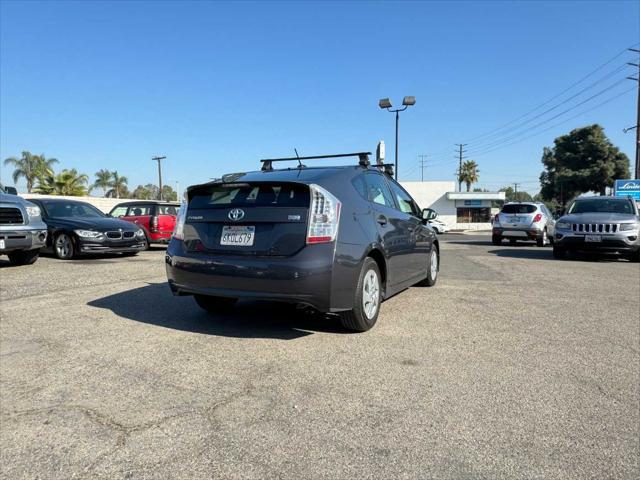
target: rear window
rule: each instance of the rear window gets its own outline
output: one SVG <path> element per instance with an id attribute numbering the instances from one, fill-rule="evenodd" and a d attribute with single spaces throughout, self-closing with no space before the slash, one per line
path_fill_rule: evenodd
<path id="1" fill-rule="evenodd" d="M 158 205 L 157 207 L 158 215 L 177 215 L 178 209 L 179 209 L 179 205 Z"/>
<path id="2" fill-rule="evenodd" d="M 502 213 L 511 214 L 528 214 L 532 213 L 536 211 L 537 207 L 536 205 L 524 204 L 507 204 L 509 205 L 504 205 L 501 211 Z"/>
<path id="3" fill-rule="evenodd" d="M 309 188 L 302 184 L 242 183 L 243 184 L 226 184 L 203 187 L 190 193 L 189 208 L 223 208 L 260 206 L 283 207 L 308 207 L 310 201 Z"/>

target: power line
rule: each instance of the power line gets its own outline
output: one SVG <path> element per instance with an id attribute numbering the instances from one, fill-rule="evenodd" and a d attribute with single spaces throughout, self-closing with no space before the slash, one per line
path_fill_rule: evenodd
<path id="1" fill-rule="evenodd" d="M 564 124 L 589 112 L 607 104 L 628 93 L 636 88 L 632 87 L 602 102 L 579 113 L 547 127 L 537 132 L 505 144 L 489 148 L 488 150 L 482 150 L 473 154 L 476 156 L 482 156 L 507 147 L 537 136 L 542 134 L 552 129 Z"/>
<path id="2" fill-rule="evenodd" d="M 468 144 L 474 141 L 487 136 L 504 128 L 524 118 L 555 100 L 563 95 L 610 64 L 628 51 L 628 48 L 624 48 L 611 58 L 592 71 L 557 94 L 532 109 L 502 125 L 494 129 L 474 137 L 468 140 Z M 634 44 L 633 47 L 639 44 Z"/>
<path id="3" fill-rule="evenodd" d="M 487 145 L 498 142 L 502 140 L 500 137 L 511 132 L 516 131 L 522 127 L 534 121 L 555 110 L 565 104 L 578 97 L 592 88 L 626 69 L 629 66 L 625 63 L 616 69 L 578 92 L 549 108 L 538 114 L 522 122 L 499 133 L 487 136 L 487 138 L 480 142 L 473 144 L 473 148 L 480 148 Z"/>
<path id="4" fill-rule="evenodd" d="M 421 171 L 421 181 L 424 182 L 424 169 L 426 168 L 427 162 L 425 159 L 427 158 L 427 155 L 425 154 L 420 154 L 422 155 L 418 155 Z"/>

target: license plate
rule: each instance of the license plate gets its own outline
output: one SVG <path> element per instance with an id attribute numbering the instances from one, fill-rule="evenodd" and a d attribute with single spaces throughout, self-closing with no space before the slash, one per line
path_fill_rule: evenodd
<path id="1" fill-rule="evenodd" d="M 0 250 L 5 249 L 5 241 L 6 240 L 2 239 L 0 241 Z"/>
<path id="2" fill-rule="evenodd" d="M 511 223 L 519 223 L 520 221 L 520 217 L 511 217 L 510 220 Z"/>
<path id="3" fill-rule="evenodd" d="M 237 246 L 253 246 L 255 235 L 255 226 L 223 226 L 220 245 Z"/>
<path id="4" fill-rule="evenodd" d="M 585 242 L 601 242 L 602 240 L 602 236 L 600 235 L 586 235 L 585 238 Z"/>

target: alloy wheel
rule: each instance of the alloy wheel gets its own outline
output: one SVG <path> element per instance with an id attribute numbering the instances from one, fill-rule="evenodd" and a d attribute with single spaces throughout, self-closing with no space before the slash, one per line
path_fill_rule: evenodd
<path id="1" fill-rule="evenodd" d="M 438 272 L 438 257 L 437 252 L 435 249 L 431 252 L 430 259 L 430 273 L 432 280 L 435 280 L 437 276 Z"/>
<path id="2" fill-rule="evenodd" d="M 363 284 L 362 299 L 364 312 L 367 318 L 371 319 L 375 317 L 379 304 L 379 293 L 380 291 L 378 275 L 374 270 L 369 270 L 366 274 Z"/>
<path id="3" fill-rule="evenodd" d="M 57 255 L 62 258 L 66 258 L 69 256 L 72 246 L 70 237 L 66 234 L 61 234 L 57 237 L 55 245 Z"/>

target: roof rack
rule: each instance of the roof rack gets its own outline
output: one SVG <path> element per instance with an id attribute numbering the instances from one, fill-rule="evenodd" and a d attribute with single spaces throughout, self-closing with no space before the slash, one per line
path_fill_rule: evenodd
<path id="1" fill-rule="evenodd" d="M 261 170 L 264 171 L 273 171 L 273 162 L 288 161 L 298 161 L 299 163 L 298 168 L 302 168 L 306 167 L 299 161 L 304 160 L 310 160 L 331 158 L 352 157 L 359 157 L 359 165 L 366 167 L 370 166 L 369 158 L 370 152 L 358 152 L 354 153 L 327 155 L 300 157 L 288 157 L 284 158 L 262 159 L 259 161 L 263 164 Z"/>

